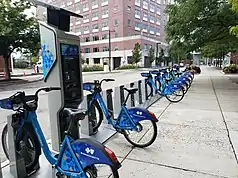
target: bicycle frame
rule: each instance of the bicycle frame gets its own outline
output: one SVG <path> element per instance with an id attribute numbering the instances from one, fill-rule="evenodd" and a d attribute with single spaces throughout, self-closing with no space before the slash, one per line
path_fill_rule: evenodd
<path id="1" fill-rule="evenodd" d="M 21 129 L 25 122 L 31 123 L 35 131 L 39 141 L 42 149 L 46 158 L 49 162 L 52 165 L 60 172 L 67 176 L 76 177 L 87 178 L 86 174 L 83 169 L 91 165 L 98 164 L 106 164 L 116 168 L 120 168 L 120 164 L 114 160 L 110 156 L 106 154 L 106 149 L 102 145 L 97 142 L 86 139 L 79 139 L 75 141 L 69 136 L 65 135 L 59 154 L 57 158 L 55 157 L 56 155 L 51 152 L 49 148 L 41 128 L 38 121 L 36 112 L 32 112 L 26 111 L 26 118 L 22 120 L 21 127 L 17 130 Z M 93 154 L 87 151 L 92 151 L 93 149 Z M 80 151 L 76 150 L 80 147 Z"/>
<path id="2" fill-rule="evenodd" d="M 104 114 L 104 115 L 108 121 L 109 124 L 114 125 L 112 126 L 118 129 L 137 129 L 136 125 L 130 116 L 128 111 L 124 103 L 121 108 L 121 109 L 117 118 L 115 121 L 113 120 L 107 107 L 100 93 L 99 92 L 95 92 L 93 95 L 92 100 L 90 102 L 89 109 L 92 105 L 92 102 L 95 100 L 97 100 Z M 125 126 L 121 124 L 121 122 L 120 121 L 123 116 L 124 113 L 129 121 L 129 126 L 125 128 Z"/>

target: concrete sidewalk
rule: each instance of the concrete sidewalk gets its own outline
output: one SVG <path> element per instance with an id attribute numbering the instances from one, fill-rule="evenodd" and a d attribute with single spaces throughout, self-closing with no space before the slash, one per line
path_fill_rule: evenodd
<path id="1" fill-rule="evenodd" d="M 145 149 L 132 148 L 128 142 L 120 135 L 118 135 L 106 145 L 113 150 L 122 162 L 122 167 L 120 170 L 120 177 L 125 178 L 153 178 L 151 177 L 171 178 L 186 177 L 184 178 L 197 177 L 205 178 L 226 177 L 238 177 L 238 167 L 236 154 L 238 151 L 238 109 L 237 105 L 238 99 L 237 90 L 238 92 L 238 85 L 234 83 L 216 69 L 207 67 L 202 67 L 202 74 L 195 77 L 194 83 L 182 102 L 175 104 L 169 104 L 164 98 L 150 108 L 161 119 L 158 124 L 159 132 L 157 139 L 153 145 Z"/>

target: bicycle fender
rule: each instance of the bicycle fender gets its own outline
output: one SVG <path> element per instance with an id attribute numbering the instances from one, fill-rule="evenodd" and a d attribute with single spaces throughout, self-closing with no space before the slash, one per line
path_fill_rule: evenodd
<path id="1" fill-rule="evenodd" d="M 114 153 L 111 151 L 106 147 L 97 141 L 91 139 L 83 138 L 74 141 L 71 144 L 72 149 L 79 161 L 83 168 L 84 169 L 89 166 L 91 166 L 97 164 L 105 164 L 110 166 L 116 169 L 120 169 L 121 165 Z M 75 159 L 73 159 L 69 146 L 65 150 L 60 164 L 62 169 L 66 171 L 76 172 L 80 172 L 79 168 L 76 165 Z"/>
<path id="2" fill-rule="evenodd" d="M 142 120 L 151 120 L 157 122 L 158 122 L 158 120 L 152 112 L 151 114 L 148 110 L 141 108 L 137 107 L 133 107 L 129 109 L 128 108 L 128 112 L 131 117 L 132 117 L 133 121 L 138 122 Z"/>

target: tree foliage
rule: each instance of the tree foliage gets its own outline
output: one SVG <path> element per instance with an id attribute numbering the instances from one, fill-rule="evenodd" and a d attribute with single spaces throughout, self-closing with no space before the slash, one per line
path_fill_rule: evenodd
<path id="1" fill-rule="evenodd" d="M 155 53 L 154 48 L 150 47 L 152 48 L 149 49 L 148 58 L 151 65 L 154 61 L 155 59 Z"/>
<path id="2" fill-rule="evenodd" d="M 4 55 L 6 78 L 10 80 L 10 74 L 9 70 L 8 61 L 13 51 L 20 51 L 24 50 L 24 52 L 30 52 L 34 56 L 36 56 L 40 47 L 40 43 L 39 30 L 37 22 L 34 17 L 29 18 L 24 12 L 25 10 L 30 8 L 33 5 L 25 0 L 16 0 L 12 2 L 11 0 L 4 0 L 0 2 L 0 30 L 0 55 Z"/>
<path id="3" fill-rule="evenodd" d="M 140 62 L 142 54 L 141 52 L 141 48 L 139 43 L 136 43 L 134 48 L 132 52 L 132 59 L 134 64 L 138 64 L 136 63 Z"/>
<path id="4" fill-rule="evenodd" d="M 231 2 L 232 8 L 236 13 L 238 13 L 238 0 L 229 0 L 230 4 Z M 238 36 L 238 25 L 234 25 L 236 26 L 232 26 L 230 29 L 231 34 L 236 35 L 237 38 Z"/>
<path id="5" fill-rule="evenodd" d="M 185 48 L 185 55 L 192 51 L 203 51 L 203 55 L 206 50 L 205 49 L 211 48 L 215 45 L 213 50 L 214 52 L 218 45 L 231 50 L 237 49 L 237 45 L 238 41 L 230 32 L 230 27 L 238 25 L 238 15 L 232 10 L 232 6 L 225 0 L 204 0 L 200 1 L 196 0 L 191 0 L 187 1 L 183 0 L 177 0 L 176 3 L 168 6 L 167 11 L 169 15 L 169 21 L 166 28 L 167 40 L 172 41 L 170 40 L 176 41 L 177 45 L 172 46 L 171 50 L 173 54 L 176 53 L 176 48 L 178 48 L 178 43 L 180 51 L 183 51 Z M 214 57 L 218 54 L 210 53 L 209 55 Z"/>

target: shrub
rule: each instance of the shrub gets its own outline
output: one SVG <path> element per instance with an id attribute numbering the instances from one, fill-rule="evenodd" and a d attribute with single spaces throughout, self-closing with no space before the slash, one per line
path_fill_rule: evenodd
<path id="1" fill-rule="evenodd" d="M 84 67 L 83 65 L 83 70 L 82 68 L 83 72 L 88 72 L 99 71 L 103 71 L 104 70 L 102 65 L 94 65 L 88 66 L 90 65 L 85 65 Z"/>
<path id="2" fill-rule="evenodd" d="M 29 67 L 29 63 L 28 63 L 25 61 L 18 61 L 14 63 L 14 68 L 19 68 L 24 69 L 28 67 Z"/>
<path id="3" fill-rule="evenodd" d="M 131 64 L 127 64 L 129 65 L 124 65 L 117 68 L 117 70 L 122 70 L 129 69 L 133 69 L 140 68 L 138 66 Z"/>
<path id="4" fill-rule="evenodd" d="M 232 73 L 237 73 L 238 71 L 237 66 L 234 64 L 232 64 L 228 66 L 223 68 L 223 72 L 227 74 Z"/>

